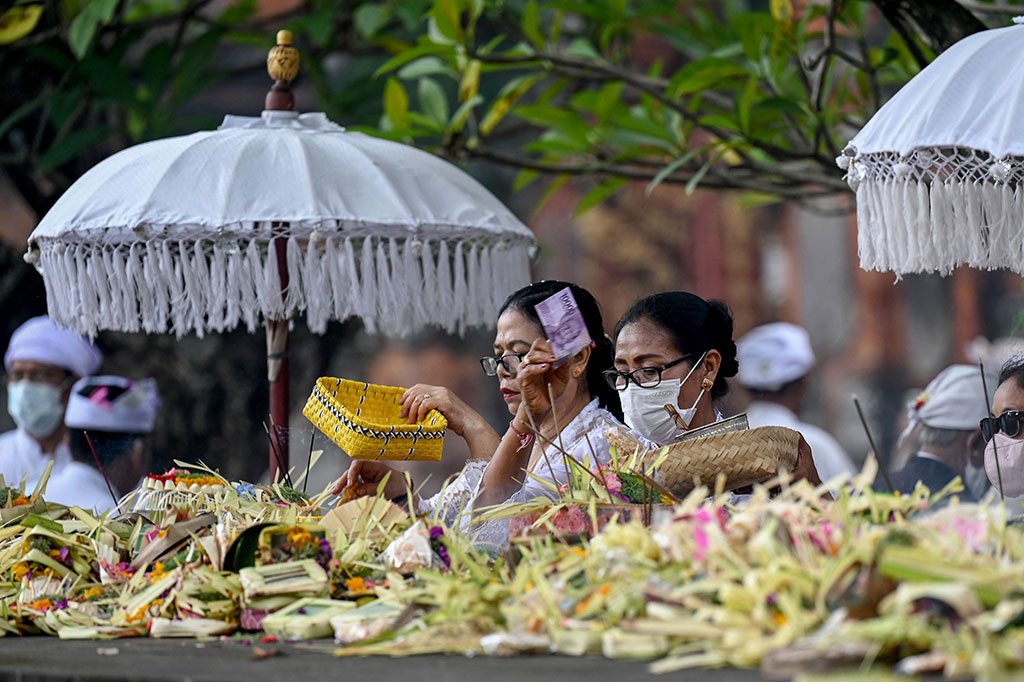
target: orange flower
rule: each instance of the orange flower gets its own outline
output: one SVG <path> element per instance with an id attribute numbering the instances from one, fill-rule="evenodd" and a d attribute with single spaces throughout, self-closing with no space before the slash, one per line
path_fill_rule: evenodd
<path id="1" fill-rule="evenodd" d="M 28 574 L 30 570 L 26 562 L 21 562 L 14 565 L 12 572 L 14 579 L 19 582 Z"/>
<path id="2" fill-rule="evenodd" d="M 347 579 L 344 583 L 347 590 L 354 592 L 364 592 L 368 590 L 362 577 L 357 577 L 355 578 Z"/>

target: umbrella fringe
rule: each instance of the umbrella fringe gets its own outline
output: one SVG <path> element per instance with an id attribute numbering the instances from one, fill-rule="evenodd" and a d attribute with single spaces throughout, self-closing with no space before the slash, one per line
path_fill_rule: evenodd
<path id="1" fill-rule="evenodd" d="M 960 265 L 989 270 L 1003 268 L 1024 275 L 1024 197 L 1022 190 L 1021 158 L 995 158 L 984 152 L 961 148 L 918 149 L 904 156 L 891 152 L 863 154 L 851 159 L 847 179 L 856 190 L 858 221 L 858 252 L 862 269 L 894 272 L 898 279 L 907 273 L 936 272 L 947 275 Z"/>
<path id="2" fill-rule="evenodd" d="M 140 241 L 120 244 L 65 244 L 47 241 L 40 244 L 40 266 L 44 274 L 50 315 L 58 322 L 93 338 L 103 329 L 184 335 L 226 331 L 242 325 L 254 333 L 262 319 L 282 319 L 303 313 L 312 332 L 324 334 L 331 319 L 361 318 L 368 332 L 404 336 L 428 324 L 460 334 L 473 327 L 493 324 L 499 306 L 510 293 L 529 281 L 529 244 L 475 240 L 321 236 L 315 235 L 309 239 L 288 238 L 285 261 L 290 282 L 283 293 L 279 284 L 277 252 L 259 240 Z"/>

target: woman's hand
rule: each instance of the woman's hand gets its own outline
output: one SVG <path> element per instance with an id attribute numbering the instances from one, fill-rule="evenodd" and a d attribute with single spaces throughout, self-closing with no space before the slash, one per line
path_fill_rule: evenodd
<path id="1" fill-rule="evenodd" d="M 431 409 L 436 409 L 444 415 L 448 422 L 448 428 L 465 439 L 470 450 L 470 458 L 484 460 L 489 459 L 498 446 L 501 438 L 485 419 L 446 387 L 417 384 L 406 390 L 398 402 L 403 406 L 399 416 L 412 424 L 423 420 Z"/>
<path id="2" fill-rule="evenodd" d="M 342 476 L 332 490 L 332 494 L 338 494 L 348 487 L 354 491 L 354 497 L 375 496 L 380 483 L 389 472 L 391 475 L 384 489 L 384 496 L 390 499 L 397 497 L 408 491 L 402 473 L 381 462 L 365 460 L 353 460 L 349 468 Z"/>
<path id="3" fill-rule="evenodd" d="M 476 426 L 476 421 L 483 418 L 446 387 L 417 384 L 405 391 L 399 401 L 402 406 L 400 417 L 412 424 L 423 421 L 431 409 L 436 409 L 446 417 L 450 429 L 460 436 L 464 436 L 468 427 Z"/>
<path id="4" fill-rule="evenodd" d="M 571 362 L 567 361 L 559 367 L 552 366 L 555 359 L 550 343 L 545 339 L 536 339 L 521 363 L 516 376 L 524 405 L 538 425 L 552 409 L 551 396 L 557 400 L 564 392 L 569 380 Z M 552 388 L 549 394 L 548 385 Z"/>
<path id="5" fill-rule="evenodd" d="M 793 471 L 794 480 L 805 479 L 816 487 L 821 485 L 822 483 L 813 459 L 811 448 L 801 434 L 798 446 L 798 456 L 796 464 Z"/>

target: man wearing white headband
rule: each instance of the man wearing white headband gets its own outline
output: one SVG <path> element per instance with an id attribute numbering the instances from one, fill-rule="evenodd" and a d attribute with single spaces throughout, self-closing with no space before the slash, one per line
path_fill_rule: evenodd
<path id="1" fill-rule="evenodd" d="M 78 334 L 58 327 L 48 318 L 44 316 L 31 319 L 19 327 L 12 336 L 4 358 L 7 386 L 8 409 L 18 428 L 0 435 L 0 471 L 9 485 L 16 485 L 25 476 L 28 492 L 33 489 L 49 461 L 54 461 L 54 472 L 71 460 L 63 419 L 71 385 L 76 378 L 96 372 L 103 360 L 98 349 Z"/>
<path id="2" fill-rule="evenodd" d="M 807 376 L 816 362 L 807 331 L 794 324 L 779 322 L 756 327 L 737 341 L 738 380 L 751 394 L 753 399 L 746 411 L 750 427 L 771 426 L 783 426 L 800 432 L 811 448 L 820 477 L 824 482 L 842 473 L 855 474 L 856 470 L 848 455 L 829 433 L 818 427 L 800 420 L 798 414 L 802 407 L 807 386 Z"/>
<path id="3" fill-rule="evenodd" d="M 977 486 L 978 475 L 971 475 L 972 471 L 984 472 L 984 443 L 978 423 L 988 415 L 992 392 L 996 386 L 996 376 L 985 373 L 990 396 L 985 395 L 980 369 L 971 365 L 951 365 L 937 375 L 908 407 L 909 423 L 907 430 L 901 438 L 916 445 L 916 454 L 910 457 L 903 469 L 892 474 L 891 478 L 894 488 L 904 493 L 912 492 L 919 480 L 933 492 L 939 491 L 957 476 L 965 480 L 966 488 L 959 496 L 966 501 L 973 501 L 981 497 L 987 486 Z M 876 480 L 875 489 L 884 490 L 884 486 Z"/>
<path id="4" fill-rule="evenodd" d="M 151 459 L 148 437 L 153 430 L 160 402 L 154 379 L 134 381 L 118 376 L 94 376 L 80 379 L 72 388 L 65 419 L 69 434 L 73 460 L 51 479 L 44 497 L 49 501 L 104 512 L 114 506 L 114 500 L 133 489 L 148 470 Z"/>

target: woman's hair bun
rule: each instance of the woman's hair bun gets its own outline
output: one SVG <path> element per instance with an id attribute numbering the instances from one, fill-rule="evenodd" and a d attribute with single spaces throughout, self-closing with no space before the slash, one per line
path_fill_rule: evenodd
<path id="1" fill-rule="evenodd" d="M 710 321 L 716 329 L 717 342 L 713 345 L 722 357 L 722 362 L 719 375 L 726 378 L 734 377 L 738 372 L 737 348 L 733 338 L 734 324 L 734 318 L 726 303 L 720 300 L 711 300 L 707 302 L 711 311 Z"/>

